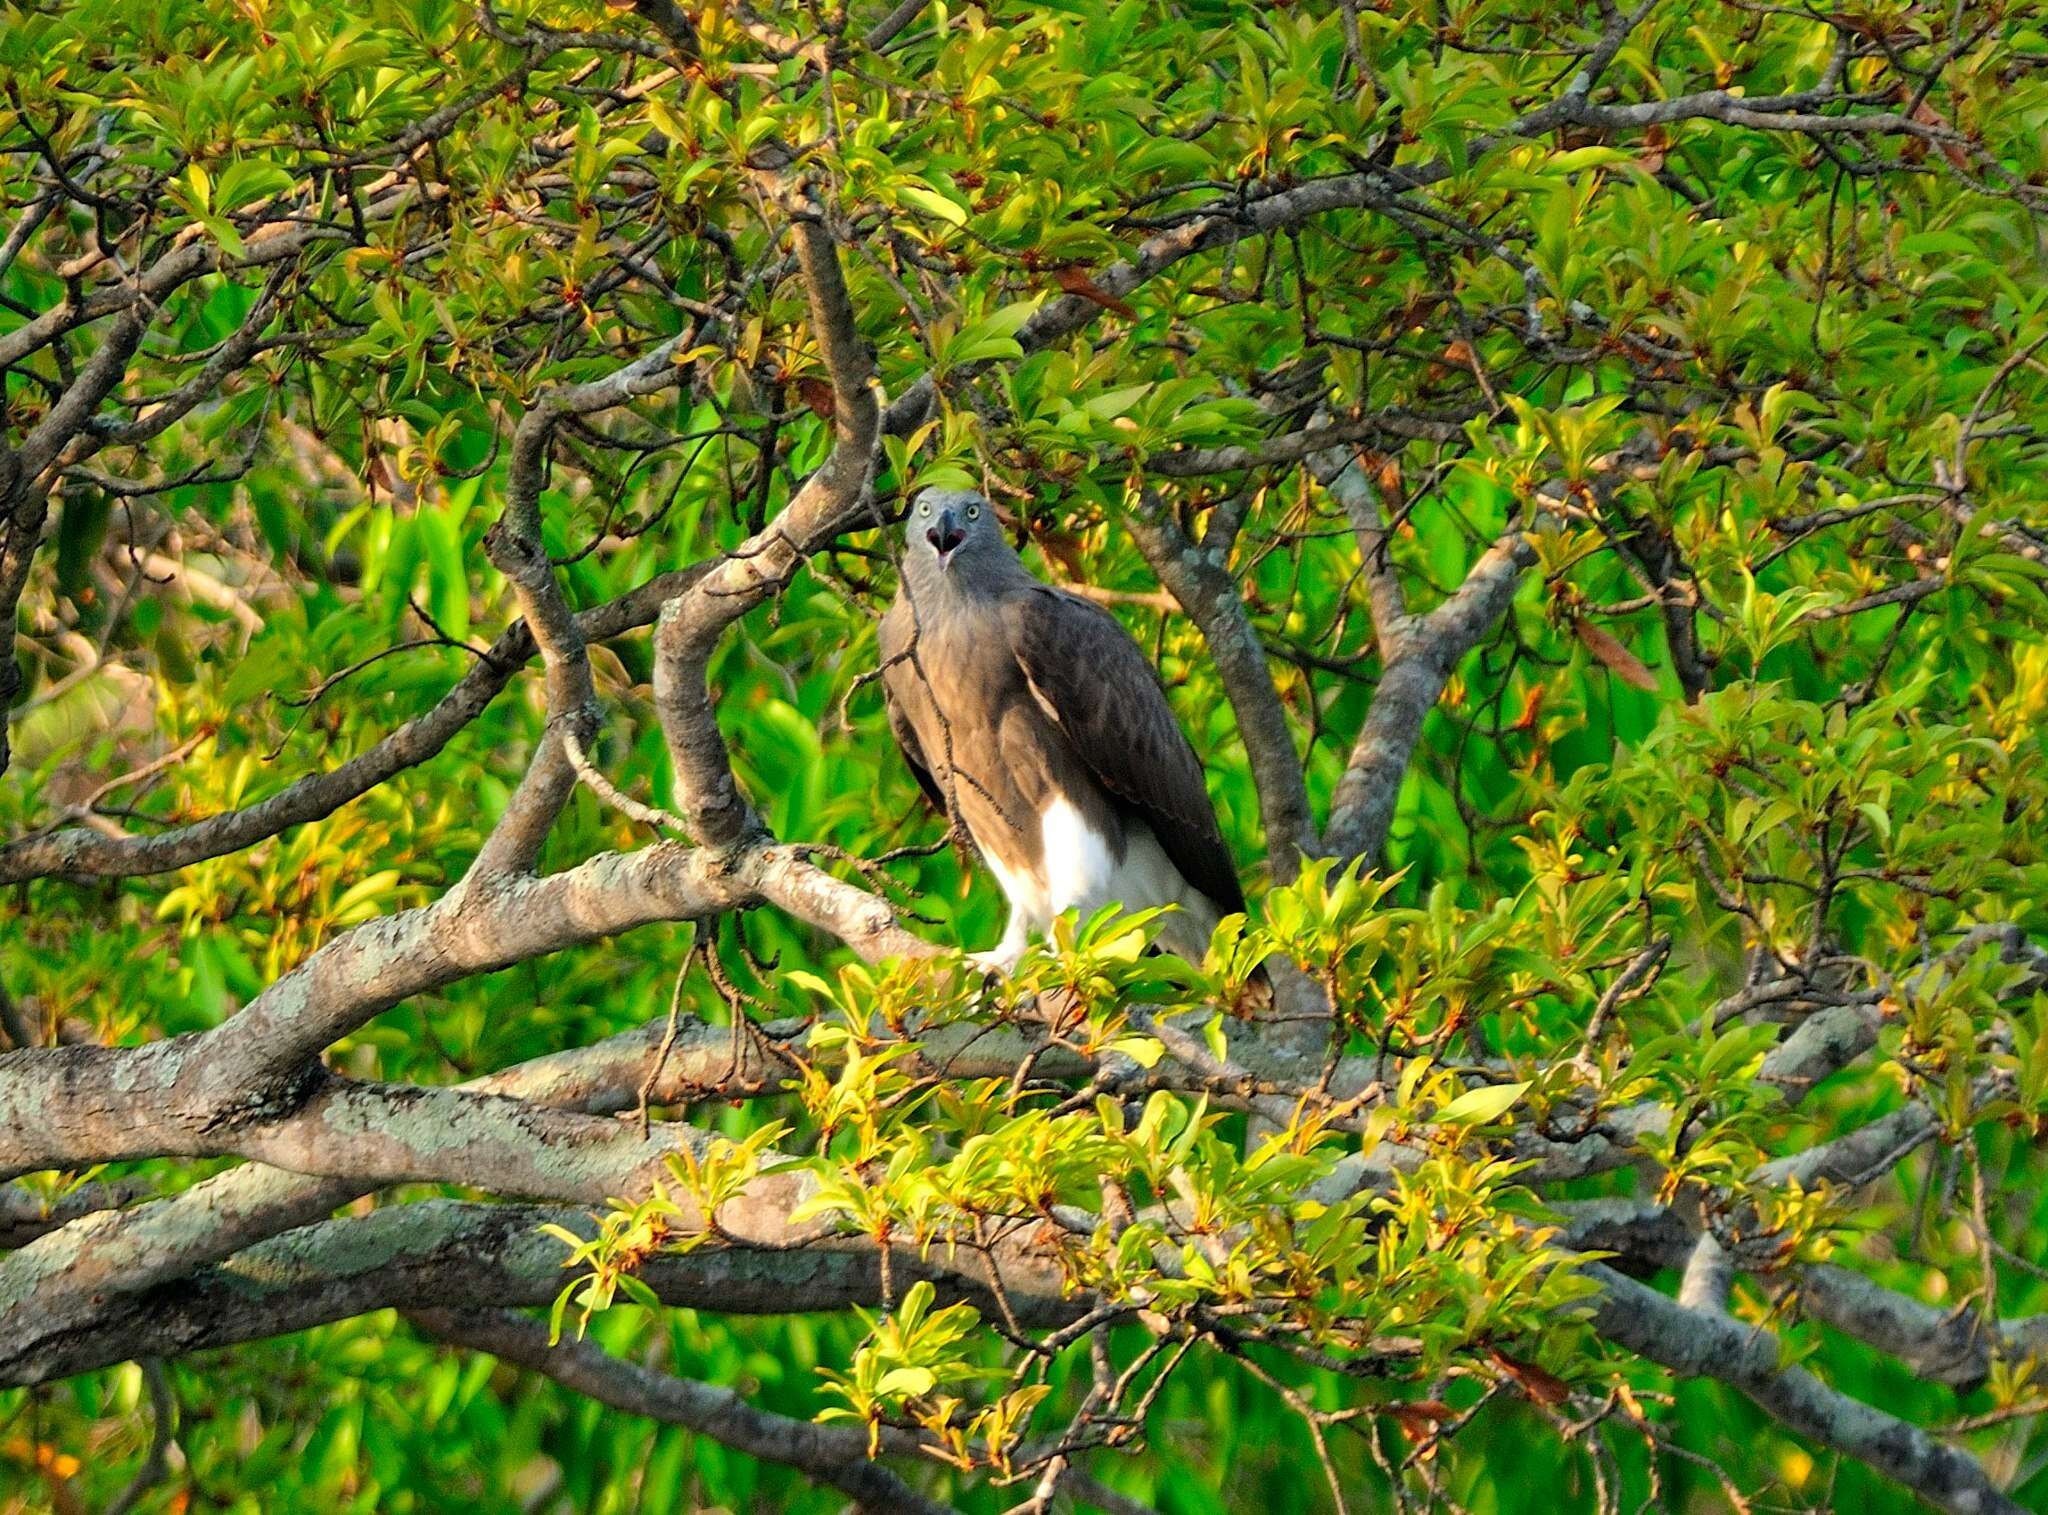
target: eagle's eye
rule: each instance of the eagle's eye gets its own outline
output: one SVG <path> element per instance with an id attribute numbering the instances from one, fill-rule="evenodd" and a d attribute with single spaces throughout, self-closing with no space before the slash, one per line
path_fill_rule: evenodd
<path id="1" fill-rule="evenodd" d="M 979 515 L 979 507 L 975 505 L 969 505 L 966 510 L 966 518 L 971 521 L 977 519 Z"/>

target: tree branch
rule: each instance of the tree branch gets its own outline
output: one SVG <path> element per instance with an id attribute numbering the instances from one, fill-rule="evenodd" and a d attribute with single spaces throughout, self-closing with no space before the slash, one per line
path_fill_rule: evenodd
<path id="1" fill-rule="evenodd" d="M 1714 1377 L 1739 1389 L 1767 1413 L 1813 1441 L 1856 1458 L 1953 1515 L 2022 1515 L 2022 1508 L 1996 1487 L 1975 1460 L 1911 1425 L 1831 1389 L 1806 1369 L 1781 1367 L 1780 1345 L 1769 1333 L 1724 1317 L 1685 1309 L 1658 1292 L 1595 1262 L 1583 1270 L 1603 1287 L 1592 1320 L 1601 1335 L 1686 1377 Z"/>
<path id="2" fill-rule="evenodd" d="M 1300 858 L 1313 852 L 1314 834 L 1303 767 L 1259 636 L 1228 566 L 1225 547 L 1196 547 L 1152 499 L 1127 517 L 1130 532 L 1162 584 L 1200 629 L 1233 708 L 1257 789 L 1269 863 L 1277 880 L 1288 881 L 1297 872 Z"/>
<path id="3" fill-rule="evenodd" d="M 110 878 L 165 872 L 236 851 L 329 814 L 409 768 L 430 760 L 490 704 L 537 649 L 524 621 L 515 621 L 432 708 L 413 718 L 363 752 L 328 771 L 303 777 L 255 804 L 148 835 L 112 836 L 84 826 L 24 837 L 0 847 L 0 885 L 53 875 Z M 608 639 L 653 622 L 662 604 L 702 577 L 708 565 L 661 575 L 625 595 L 577 614 L 577 631 L 586 643 Z"/>
<path id="4" fill-rule="evenodd" d="M 951 1508 L 918 1493 L 893 1472 L 868 1459 L 865 1433 L 853 1428 L 823 1426 L 758 1409 L 731 1390 L 657 1372 L 611 1357 L 589 1342 L 565 1340 L 550 1346 L 545 1327 L 523 1316 L 504 1312 L 477 1313 L 426 1309 L 407 1315 L 418 1327 L 443 1340 L 540 1373 L 573 1390 L 621 1411 L 685 1427 L 760 1460 L 795 1467 L 816 1481 L 845 1493 L 864 1509 L 910 1515 L 950 1515 Z"/>
<path id="5" fill-rule="evenodd" d="M 1536 559 L 1523 530 L 1510 528 L 1477 560 L 1458 589 L 1426 616 L 1407 616 L 1382 581 L 1372 588 L 1376 622 L 1387 622 L 1381 632 L 1383 668 L 1368 714 L 1335 791 L 1322 845 L 1326 855 L 1376 864 L 1385 844 L 1400 789 L 1425 720 L 1456 666 L 1506 612 L 1526 568 Z M 1356 460 L 1350 460 L 1324 482 L 1340 496 L 1370 489 Z M 1368 557 L 1383 550 L 1383 542 L 1363 542 Z M 1371 571 L 1391 578 L 1391 566 Z"/>
<path id="6" fill-rule="evenodd" d="M 822 211 L 785 195 L 815 333 L 833 391 L 833 445 L 825 460 L 770 525 L 716 564 L 690 591 L 665 605 L 656 634 L 655 705 L 662 721 L 681 809 L 699 843 L 717 849 L 730 849 L 762 833 L 759 820 L 737 786 L 706 681 L 709 659 L 724 631 L 744 613 L 782 590 L 810 555 L 856 521 L 869 490 L 881 417 L 871 355 L 860 337 L 831 231 Z"/>
<path id="7" fill-rule="evenodd" d="M 0 1336 L 0 1384 L 43 1383 L 142 1355 L 172 1356 L 283 1334 L 381 1309 L 538 1307 L 548 1304 L 564 1285 L 564 1243 L 538 1230 L 546 1223 L 589 1237 L 595 1225 L 582 1210 L 427 1200 L 303 1227 L 248 1248 L 223 1262 L 130 1292 L 111 1290 L 84 1316 L 63 1324 L 22 1313 L 27 1329 Z M 707 1244 L 685 1254 L 666 1253 L 647 1261 L 639 1275 L 666 1303 L 732 1314 L 783 1314 L 875 1304 L 883 1298 L 881 1258 L 871 1242 L 846 1237 L 793 1252 Z M 1003 1298 L 1021 1325 L 1058 1326 L 1086 1314 L 1086 1300 L 1064 1296 L 1061 1272 L 1016 1249 L 1002 1254 Z M 893 1251 L 889 1268 L 897 1289 L 928 1278 L 943 1299 L 966 1299 L 991 1314 L 998 1311 L 986 1258 L 964 1247 L 951 1259 L 904 1246 Z"/>

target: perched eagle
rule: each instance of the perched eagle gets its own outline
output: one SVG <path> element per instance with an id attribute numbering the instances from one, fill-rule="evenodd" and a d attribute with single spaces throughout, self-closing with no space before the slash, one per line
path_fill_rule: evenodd
<path id="1" fill-rule="evenodd" d="M 1141 650 L 1109 612 L 1035 579 L 1003 536 L 990 503 L 973 492 L 932 489 L 921 493 L 909 512 L 900 593 L 879 628 L 883 681 L 892 732 L 927 798 L 945 811 L 948 793 L 1012 907 L 1000 945 L 977 960 L 1005 972 L 1017 963 L 1030 933 L 1041 932 L 1065 909 L 1087 914 L 1113 901 L 1130 910 L 1177 905 L 1161 922 L 1160 942 L 1181 956 L 1199 961 L 1221 916 L 1244 909 L 1242 891 L 1205 787 L 1203 771 Z"/>

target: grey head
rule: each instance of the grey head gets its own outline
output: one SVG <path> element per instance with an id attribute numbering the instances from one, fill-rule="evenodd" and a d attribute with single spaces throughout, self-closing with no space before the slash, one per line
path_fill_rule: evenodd
<path id="1" fill-rule="evenodd" d="M 993 507 L 985 497 L 971 490 L 932 488 L 920 492 L 906 515 L 903 572 L 917 598 L 991 594 L 1030 580 L 1030 576 L 1004 535 Z"/>

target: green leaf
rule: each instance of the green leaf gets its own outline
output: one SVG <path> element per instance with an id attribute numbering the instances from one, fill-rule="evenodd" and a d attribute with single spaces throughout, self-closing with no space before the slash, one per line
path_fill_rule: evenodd
<path id="1" fill-rule="evenodd" d="M 1157 1039 L 1147 1036 L 1125 1036 L 1109 1042 L 1108 1050 L 1128 1057 L 1145 1069 L 1150 1069 L 1157 1065 L 1164 1053 L 1164 1047 Z"/>
<path id="2" fill-rule="evenodd" d="M 895 186 L 895 192 L 899 199 L 956 227 L 966 226 L 969 212 L 949 198 L 935 190 L 921 184 L 906 183 Z"/>
<path id="3" fill-rule="evenodd" d="M 1478 1125 L 1488 1124 L 1498 1119 L 1521 1098 L 1530 1086 L 1528 1081 L 1510 1084 L 1488 1085 L 1468 1090 L 1440 1108 L 1434 1118 L 1438 1123 Z"/>
<path id="4" fill-rule="evenodd" d="M 928 1369 L 920 1367 L 899 1367 L 885 1373 L 876 1388 L 880 1395 L 894 1397 L 913 1397 L 929 1393 L 937 1384 L 936 1375 Z"/>

